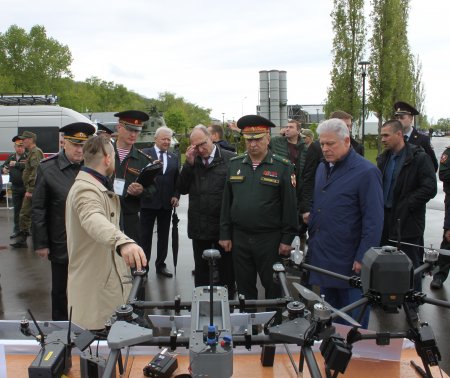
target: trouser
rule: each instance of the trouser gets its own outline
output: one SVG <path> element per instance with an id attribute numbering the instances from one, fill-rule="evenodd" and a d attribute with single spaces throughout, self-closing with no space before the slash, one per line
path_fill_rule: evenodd
<path id="1" fill-rule="evenodd" d="M 325 296 L 325 301 L 329 303 L 333 307 L 339 309 L 351 304 L 362 298 L 362 291 L 357 288 L 339 288 L 321 287 L 320 290 L 321 294 Z M 363 328 L 367 329 L 369 321 L 370 311 L 370 306 L 367 307 L 362 317 L 360 314 L 364 306 L 362 306 L 349 312 L 350 316 L 361 324 Z M 337 317 L 333 321 L 340 324 L 351 325 L 341 318 Z"/>
<path id="2" fill-rule="evenodd" d="M 447 278 L 450 270 L 450 256 L 447 256 L 440 254 L 438 260 L 438 269 L 436 273 L 434 274 L 434 278 L 439 277 L 441 277 L 444 282 Z M 447 241 L 444 235 L 440 248 L 445 249 L 450 249 L 450 242 Z"/>
<path id="3" fill-rule="evenodd" d="M 51 301 L 52 299 L 52 321 L 61 321 L 68 320 L 67 288 L 68 270 L 68 263 L 59 263 L 51 262 L 52 280 Z"/>
<path id="4" fill-rule="evenodd" d="M 19 221 L 20 217 L 20 213 L 22 206 L 23 201 L 25 192 L 25 188 L 18 188 L 12 187 L 12 199 L 14 210 L 13 209 L 14 219 L 14 227 L 13 232 L 17 234 L 20 230 L 20 225 Z"/>
<path id="5" fill-rule="evenodd" d="M 234 298 L 235 290 L 235 278 L 233 266 L 233 260 L 232 253 L 224 251 L 222 247 L 219 245 L 217 240 L 204 240 L 192 239 L 195 267 L 195 286 L 207 286 L 210 284 L 209 275 L 209 261 L 202 258 L 203 251 L 207 249 L 215 249 L 220 250 L 221 258 L 216 261 L 219 275 L 219 280 L 216 284 L 227 287 L 230 299 Z"/>
<path id="6" fill-rule="evenodd" d="M 273 265 L 281 260 L 278 252 L 281 239 L 281 235 L 280 231 L 260 233 L 251 233 L 237 229 L 233 229 L 232 248 L 232 254 L 238 293 L 245 295 L 246 299 L 258 299 L 257 282 L 257 275 L 259 275 L 262 285 L 265 290 L 265 298 L 270 299 L 279 298 L 281 295 L 281 287 L 273 281 Z"/>
<path id="7" fill-rule="evenodd" d="M 19 223 L 20 231 L 23 232 L 27 232 L 27 234 L 30 230 L 31 224 L 32 198 L 28 198 L 24 196 L 21 209 L 19 215 Z"/>
<path id="8" fill-rule="evenodd" d="M 122 215 L 123 227 L 123 232 L 129 237 L 134 240 L 137 244 L 141 245 L 140 232 L 140 225 L 139 214 L 137 213 L 126 213 Z"/>
<path id="9" fill-rule="evenodd" d="M 170 225 L 172 210 L 170 209 L 146 209 L 142 208 L 140 215 L 141 239 L 141 244 L 146 256 L 148 263 L 150 261 L 152 245 L 154 223 L 157 219 L 157 255 L 155 263 L 156 269 L 162 269 L 166 266 L 165 261 L 167 257 Z"/>

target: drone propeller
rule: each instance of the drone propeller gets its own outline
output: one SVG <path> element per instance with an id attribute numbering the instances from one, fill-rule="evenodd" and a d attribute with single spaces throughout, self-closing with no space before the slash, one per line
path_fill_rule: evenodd
<path id="1" fill-rule="evenodd" d="M 292 283 L 292 284 L 302 297 L 309 301 L 318 301 L 322 302 L 334 312 L 334 313 L 354 326 L 361 327 L 361 325 L 349 315 L 333 307 L 319 296 L 317 294 L 303 286 L 295 282 Z"/>
<path id="2" fill-rule="evenodd" d="M 429 250 L 434 250 L 445 256 L 450 256 L 450 250 L 427 247 L 411 243 L 405 242 L 400 242 L 400 244 L 408 245 L 426 249 Z M 389 239 L 390 242 L 397 243 L 397 241 Z"/>

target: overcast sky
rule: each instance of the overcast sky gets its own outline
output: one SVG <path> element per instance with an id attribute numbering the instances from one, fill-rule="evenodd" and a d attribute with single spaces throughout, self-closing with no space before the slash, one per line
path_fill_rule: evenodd
<path id="1" fill-rule="evenodd" d="M 82 81 L 91 76 L 124 85 L 129 89 L 148 97 L 155 97 L 161 92 L 170 91 L 202 107 L 212 109 L 211 115 L 216 118 L 237 119 L 243 114 L 254 113 L 258 102 L 259 70 L 287 70 L 288 104 L 318 104 L 324 101 L 330 81 L 332 34 L 331 18 L 332 0 L 229 0 L 225 1 L 203 0 L 120 0 L 84 0 L 44 1 L 15 0 L 2 7 L 0 14 L 0 32 L 5 32 L 10 25 L 15 24 L 28 30 L 35 24 L 46 26 L 47 35 L 70 47 L 73 58 L 72 70 L 75 80 Z M 426 95 L 425 109 L 429 119 L 450 118 L 450 107 L 448 103 L 450 40 L 449 18 L 450 12 L 450 0 L 411 0 L 409 38 L 412 52 L 419 55 L 423 65 L 423 79 Z"/>

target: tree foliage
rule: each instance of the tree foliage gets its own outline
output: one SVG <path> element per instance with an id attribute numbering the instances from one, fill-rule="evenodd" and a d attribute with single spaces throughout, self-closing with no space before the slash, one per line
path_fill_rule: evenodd
<path id="1" fill-rule="evenodd" d="M 324 108 L 327 116 L 332 112 L 336 110 L 342 110 L 352 114 L 355 119 L 358 119 L 361 111 L 361 101 L 359 89 L 361 86 L 361 78 L 359 74 L 358 63 L 362 57 L 364 46 L 365 23 L 364 18 L 364 0 L 334 0 L 334 8 L 332 13 L 334 34 L 333 45 L 333 64 L 331 74 L 331 86 L 328 90 L 328 97 Z"/>
<path id="2" fill-rule="evenodd" d="M 150 99 L 149 102 L 150 107 L 156 107 L 158 111 L 163 112 L 167 126 L 174 130 L 177 134 L 187 134 L 191 128 L 199 124 L 203 124 L 208 125 L 210 121 L 210 109 L 206 109 L 192 103 L 188 102 L 182 97 L 177 97 L 174 93 L 164 92 L 159 94 L 158 99 Z"/>
<path id="3" fill-rule="evenodd" d="M 393 114 L 393 104 L 397 101 L 405 101 L 415 105 L 414 81 L 414 66 L 407 36 L 407 25 L 409 9 L 409 0 L 371 0 L 372 6 L 371 18 L 373 27 L 373 34 L 369 41 L 371 50 L 369 72 L 370 91 L 369 96 L 369 109 L 375 113 L 378 118 L 378 127 L 379 131 L 384 120 L 391 118 Z M 378 145 L 379 151 L 382 145 Z"/>
<path id="4" fill-rule="evenodd" d="M 37 25 L 32 27 L 29 33 L 16 25 L 12 25 L 6 32 L 0 35 L 0 77 L 1 83 L 6 83 L 9 91 L 20 92 L 49 93 L 56 80 L 62 77 L 72 77 L 70 66 L 72 62 L 72 57 L 69 48 L 52 38 L 47 36 L 45 27 Z"/>

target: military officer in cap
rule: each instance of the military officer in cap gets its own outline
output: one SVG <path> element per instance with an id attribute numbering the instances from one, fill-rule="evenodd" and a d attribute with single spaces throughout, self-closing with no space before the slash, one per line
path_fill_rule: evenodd
<path id="1" fill-rule="evenodd" d="M 121 226 L 125 234 L 140 244 L 140 222 L 139 218 L 140 204 L 141 197 L 151 198 L 157 190 L 154 185 L 145 188 L 140 184 L 135 182 L 140 172 L 147 165 L 152 162 L 152 158 L 141 151 L 134 146 L 143 126 L 143 123 L 149 119 L 148 115 L 141 111 L 129 110 L 121 112 L 115 114 L 119 119 L 117 127 L 118 137 L 114 146 L 116 154 L 115 155 L 114 192 L 120 196 L 122 213 Z"/>
<path id="2" fill-rule="evenodd" d="M 271 121 L 256 115 L 248 115 L 239 119 L 237 123 L 245 139 L 247 151 L 243 154 L 230 160 L 223 197 L 220 225 L 220 244 L 224 249 L 232 254 L 238 292 L 248 299 L 258 299 L 256 283 L 258 273 L 265 291 L 266 298 L 275 298 L 280 296 L 280 287 L 274 283 L 272 266 L 283 256 L 290 256 L 291 244 L 298 230 L 298 221 L 296 207 L 295 176 L 293 166 L 288 160 L 273 154 L 268 148 L 270 140 L 269 129 L 275 126 Z"/>
<path id="3" fill-rule="evenodd" d="M 413 127 L 414 120 L 414 116 L 419 114 L 418 110 L 412 106 L 405 102 L 396 102 L 394 105 L 395 118 L 399 120 L 403 126 L 404 136 L 405 141 L 409 143 L 414 145 L 421 146 L 430 157 L 433 163 L 436 172 L 438 169 L 438 162 L 433 149 L 430 143 L 430 138 L 427 136 L 418 132 L 415 127 Z"/>
<path id="4" fill-rule="evenodd" d="M 25 189 L 22 176 L 27 156 L 23 142 L 17 135 L 12 140 L 15 152 L 9 155 L 1 167 L 2 169 L 2 173 L 9 176 L 9 180 L 11 183 L 12 199 L 14 210 L 14 226 L 13 233 L 9 238 L 16 238 L 19 234 L 20 230 L 19 223 L 19 216 L 25 192 Z"/>
<path id="5" fill-rule="evenodd" d="M 100 123 L 97 123 L 97 132 L 96 134 L 106 138 L 110 140 L 112 139 L 112 135 L 114 131 L 110 128 Z"/>
<path id="6" fill-rule="evenodd" d="M 52 305 L 52 321 L 68 320 L 67 303 L 67 294 L 68 256 L 65 223 L 65 204 L 68 193 L 74 182 L 83 162 L 83 146 L 90 136 L 95 133 L 95 127 L 89 123 L 77 122 L 65 126 L 60 129 L 64 138 L 64 148 L 59 153 L 41 161 L 37 169 L 36 184 L 33 196 L 32 207 L 32 234 L 34 250 L 40 257 L 49 259 L 51 263 L 52 279 L 51 301 Z"/>
<path id="7" fill-rule="evenodd" d="M 25 192 L 19 216 L 19 225 L 20 231 L 16 239 L 16 242 L 11 244 L 12 247 L 17 248 L 27 248 L 27 243 L 26 241 L 29 234 L 31 225 L 31 210 L 32 198 L 35 186 L 37 168 L 40 162 L 44 157 L 42 150 L 36 145 L 37 135 L 29 131 L 24 131 L 19 137 L 28 153 L 28 157 L 25 164 L 22 176 L 25 188 Z"/>

